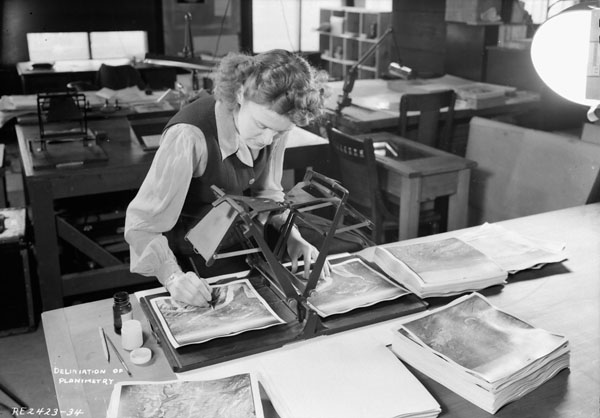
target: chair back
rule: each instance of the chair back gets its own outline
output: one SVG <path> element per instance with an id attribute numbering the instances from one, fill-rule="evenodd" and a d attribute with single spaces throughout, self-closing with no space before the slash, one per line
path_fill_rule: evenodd
<path id="1" fill-rule="evenodd" d="M 399 107 L 400 113 L 398 131 L 400 136 L 415 140 L 426 145 L 450 152 L 452 147 L 451 140 L 456 96 L 453 90 L 444 90 L 435 92 L 419 94 L 402 94 Z M 409 126 L 409 112 L 419 111 L 418 124 Z M 447 108 L 447 112 L 441 112 L 443 108 Z"/>
<path id="2" fill-rule="evenodd" d="M 145 89 L 145 84 L 138 70 L 131 65 L 110 66 L 102 63 L 97 73 L 97 80 L 96 84 L 100 87 L 104 87 L 116 90 L 123 89 L 129 87 L 136 86 L 141 89 Z"/>
<path id="3" fill-rule="evenodd" d="M 330 127 L 327 129 L 332 156 L 335 158 L 334 164 L 337 168 L 339 179 L 344 187 L 349 191 L 349 201 L 354 204 L 358 203 L 361 206 L 371 208 L 373 201 L 373 192 L 378 183 L 375 158 L 372 138 L 367 138 L 364 140 L 346 134 L 334 128 Z"/>
<path id="4" fill-rule="evenodd" d="M 328 125 L 327 129 L 332 158 L 337 169 L 337 177 L 349 192 L 348 199 L 353 206 L 371 219 L 375 225 L 372 232 L 372 239 L 377 243 L 381 243 L 383 238 L 382 233 L 382 225 L 384 218 L 392 217 L 385 205 L 380 187 L 372 138 L 358 138 L 344 133 Z"/>

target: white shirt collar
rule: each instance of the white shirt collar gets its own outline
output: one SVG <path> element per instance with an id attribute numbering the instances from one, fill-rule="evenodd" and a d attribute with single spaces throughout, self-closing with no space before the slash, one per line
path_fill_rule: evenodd
<path id="1" fill-rule="evenodd" d="M 254 167 L 254 160 L 251 151 L 241 139 L 235 123 L 235 111 L 228 110 L 227 106 L 220 101 L 216 101 L 215 108 L 215 114 L 218 140 L 223 160 L 232 155 L 236 154 L 239 160 L 246 165 L 250 167 Z"/>

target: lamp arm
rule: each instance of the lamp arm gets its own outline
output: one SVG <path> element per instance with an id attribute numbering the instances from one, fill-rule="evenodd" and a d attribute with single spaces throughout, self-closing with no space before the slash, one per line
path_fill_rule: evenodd
<path id="1" fill-rule="evenodd" d="M 184 35 L 184 45 L 182 53 L 185 59 L 186 58 L 194 57 L 194 52 L 193 39 L 192 35 L 191 26 L 192 14 L 189 12 L 184 15 L 185 24 Z"/>
<path id="2" fill-rule="evenodd" d="M 354 86 L 358 71 L 360 65 L 376 51 L 381 44 L 392 32 L 392 27 L 389 27 L 383 34 L 359 59 L 348 71 L 345 78 L 343 88 L 342 87 L 343 94 L 339 102 L 335 113 L 340 114 L 343 109 L 351 104 L 351 99 L 349 96 Z"/>
<path id="3" fill-rule="evenodd" d="M 191 25 L 192 14 L 189 12 L 184 15 L 185 24 L 184 35 L 184 45 L 182 53 L 185 58 L 194 58 L 194 48 Z M 192 87 L 192 91 L 199 91 L 199 82 L 198 75 L 196 69 L 191 69 Z"/>

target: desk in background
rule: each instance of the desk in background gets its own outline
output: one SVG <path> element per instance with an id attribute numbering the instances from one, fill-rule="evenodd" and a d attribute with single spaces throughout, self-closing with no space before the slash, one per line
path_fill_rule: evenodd
<path id="1" fill-rule="evenodd" d="M 569 257 L 565 262 L 546 266 L 541 269 L 523 271 L 510 277 L 506 286 L 486 289 L 481 292 L 496 306 L 539 328 L 564 335 L 569 339 L 571 354 L 570 371 L 565 370 L 521 399 L 505 406 L 494 415 L 490 415 L 434 381 L 411 369 L 442 407 L 442 418 L 486 417 L 507 418 L 566 418 L 581 417 L 590 418 L 599 416 L 600 376 L 600 261 L 597 256 L 600 245 L 600 204 L 592 204 L 500 222 L 498 224 L 526 235 L 565 243 Z M 163 353 L 150 333 L 149 324 L 144 318 L 138 303 L 134 300 L 134 317 L 142 320 L 146 339 L 145 345 L 155 353 L 151 364 L 143 366 L 130 365 L 134 378 L 128 378 L 125 373 L 112 373 L 117 364 L 113 362 L 108 366 L 102 352 L 98 335 L 98 326 L 103 326 L 113 341 L 117 342 L 112 326 L 111 300 L 108 299 L 42 313 L 42 319 L 58 402 L 61 410 L 81 408 L 87 417 L 104 416 L 112 388 L 106 384 L 67 384 L 59 382 L 61 378 L 80 377 L 64 375 L 67 370 L 106 370 L 107 374 L 99 377 L 117 380 L 166 380 L 175 378 Z M 410 316 L 322 338 L 337 338 L 351 334 L 356 338 L 374 335 L 383 342 L 391 338 L 390 330 Z M 210 373 L 213 369 L 243 370 L 252 367 L 258 359 L 268 359 L 270 351 L 202 369 Z M 431 309 L 446 303 L 447 298 L 430 299 Z M 458 236 L 462 230 L 442 234 L 448 237 Z M 423 237 L 412 241 L 423 242 L 433 238 Z M 296 344 L 312 344 L 310 339 Z"/>
<path id="2" fill-rule="evenodd" d="M 401 93 L 422 93 L 436 89 L 454 89 L 461 85 L 475 82 L 461 78 L 447 75 L 439 78 L 429 79 L 401 80 L 366 79 L 357 80 L 350 95 L 353 101 L 352 105 L 343 109 L 342 116 L 336 118 L 335 113 L 338 97 L 342 92 L 343 82 L 329 82 L 331 94 L 326 102 L 326 108 L 331 119 L 335 118 L 340 129 L 349 133 L 365 133 L 383 130 L 392 131 L 398 131 L 399 105 Z M 534 110 L 539 104 L 539 94 L 531 92 L 518 90 L 512 95 L 507 97 L 503 104 L 476 110 L 473 105 L 457 99 L 454 115 L 454 128 L 452 152 L 458 155 L 464 156 L 466 149 L 466 143 L 468 132 L 468 122 L 472 116 L 490 117 L 518 115 Z M 412 121 L 416 123 L 416 117 Z"/>
<path id="3" fill-rule="evenodd" d="M 82 233 L 62 217 L 56 216 L 55 205 L 59 199 L 92 196 L 102 194 L 138 190 L 151 164 L 154 153 L 144 150 L 138 141 L 127 118 L 122 116 L 88 121 L 89 128 L 106 132 L 109 141 L 102 141 L 100 145 L 108 157 L 107 161 L 69 167 L 34 169 L 28 139 L 39 135 L 38 124 L 19 124 L 15 126 L 23 168 L 24 184 L 33 224 L 34 240 L 43 310 L 55 309 L 64 306 L 63 298 L 100 290 L 144 283 L 154 279 L 130 273 L 129 266 Z M 301 129 L 295 128 L 284 161 L 284 168 L 303 174 L 306 167 L 312 166 L 317 170 L 326 167 L 328 155 L 328 141 Z M 62 273 L 60 263 L 59 239 L 66 241 L 91 259 L 99 268 L 78 272 Z M 148 113 L 145 117 L 149 124 L 154 122 L 152 115 Z"/>
<path id="4" fill-rule="evenodd" d="M 86 81 L 94 84 L 96 74 L 102 63 L 109 65 L 125 65 L 131 62 L 127 59 L 116 59 L 112 60 L 93 60 L 57 61 L 52 68 L 36 69 L 32 68 L 32 62 L 21 62 L 16 64 L 17 72 L 20 78 L 24 95 L 40 92 L 65 91 L 67 83 L 74 81 Z M 134 67 L 139 70 L 143 80 L 153 89 L 169 88 L 174 86 L 177 72 L 175 68 L 135 62 Z"/>
<path id="5" fill-rule="evenodd" d="M 386 132 L 374 132 L 376 133 L 358 135 L 361 137 L 370 137 L 375 142 L 389 142 L 398 152 L 398 157 L 376 155 L 380 181 L 380 185 L 384 192 L 399 201 L 399 221 L 398 240 L 403 240 L 418 237 L 418 231 L 421 203 L 441 198 L 447 198 L 446 229 L 450 231 L 467 227 L 468 201 L 471 169 L 475 167 L 478 163 Z"/>

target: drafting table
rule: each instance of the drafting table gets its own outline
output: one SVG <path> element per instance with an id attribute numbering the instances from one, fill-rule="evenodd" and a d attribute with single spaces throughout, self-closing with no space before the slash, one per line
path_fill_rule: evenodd
<path id="1" fill-rule="evenodd" d="M 597 417 L 600 392 L 600 302 L 600 261 L 597 256 L 600 245 L 600 203 L 596 203 L 497 223 L 526 235 L 565 243 L 569 259 L 562 263 L 548 265 L 541 269 L 524 271 L 510 277 L 505 287 L 492 287 L 481 292 L 496 306 L 537 327 L 566 336 L 570 342 L 571 357 L 570 370 L 565 370 L 521 399 L 505 406 L 494 415 L 490 415 L 432 380 L 409 368 L 443 407 L 440 417 L 449 418 L 480 417 L 513 418 L 547 418 Z M 113 373 L 112 369 L 120 367 L 113 360 L 108 367 L 98 340 L 98 326 L 102 326 L 113 341 L 117 341 L 112 326 L 111 299 L 100 301 L 44 312 L 42 318 L 51 367 L 66 370 L 77 369 L 107 370 L 103 377 L 119 380 L 165 380 L 174 378 L 166 359 L 149 333 L 148 324 L 142 315 L 139 304 L 134 300 L 134 317 L 142 320 L 146 339 L 145 345 L 152 349 L 154 358 L 151 364 L 144 366 L 129 366 L 134 378 L 130 378 L 124 373 Z M 59 384 L 59 378 L 71 377 L 60 373 L 53 373 L 56 392 L 60 409 L 81 408 L 86 416 L 104 416 L 112 387 L 104 384 Z M 365 332 L 378 334 L 379 343 L 390 339 L 390 329 L 410 317 L 406 317 L 322 338 L 335 338 L 351 334 L 360 339 Z M 268 358 L 270 351 L 256 355 L 202 369 L 198 373 L 209 372 L 214 368 L 236 369 L 252 365 L 258 357 Z M 446 304 L 449 298 L 430 299 L 432 308 Z M 416 238 L 412 242 L 423 242 L 440 236 Z M 441 235 L 448 237 L 456 236 L 461 231 L 453 231 Z M 296 344 L 312 344 L 310 340 Z"/>
<path id="2" fill-rule="evenodd" d="M 422 93 L 442 89 L 452 89 L 470 81 L 457 77 L 447 75 L 443 77 L 432 79 L 396 80 L 370 79 L 356 80 L 354 87 L 350 95 L 353 104 L 343 109 L 341 117 L 337 121 L 340 129 L 350 133 L 364 133 L 382 130 L 395 132 L 398 128 L 399 110 L 399 102 L 402 93 Z M 539 94 L 527 91 L 517 90 L 501 104 L 487 108 L 475 109 L 472 105 L 458 99 L 455 107 L 454 118 L 453 153 L 464 155 L 469 120 L 473 116 L 489 117 L 500 116 L 519 115 L 536 109 L 539 104 Z M 329 82 L 330 94 L 326 102 L 326 106 L 329 118 L 334 120 L 338 97 L 342 93 L 343 81 Z"/>
<path id="3" fill-rule="evenodd" d="M 23 125 L 17 124 L 16 129 L 23 168 L 24 184 L 32 219 L 38 266 L 38 271 L 43 311 L 63 307 L 63 298 L 118 286 L 131 285 L 148 282 L 148 278 L 129 272 L 129 264 L 121 261 L 78 231 L 63 218 L 55 216 L 55 202 L 59 199 L 138 189 L 150 166 L 155 153 L 144 150 L 134 135 L 128 120 L 125 116 L 89 121 L 89 128 L 105 131 L 110 141 L 102 141 L 101 145 L 108 157 L 108 161 L 64 168 L 34 169 L 27 138 L 38 133 L 38 124 Z M 295 128 L 284 161 L 284 168 L 303 173 L 307 166 L 313 166 L 317 171 L 326 165 L 328 156 L 328 141 L 299 128 Z M 63 274 L 60 269 L 58 238 L 65 240 L 88 256 L 101 267 L 87 271 Z M 147 123 L 153 122 L 150 115 Z"/>

